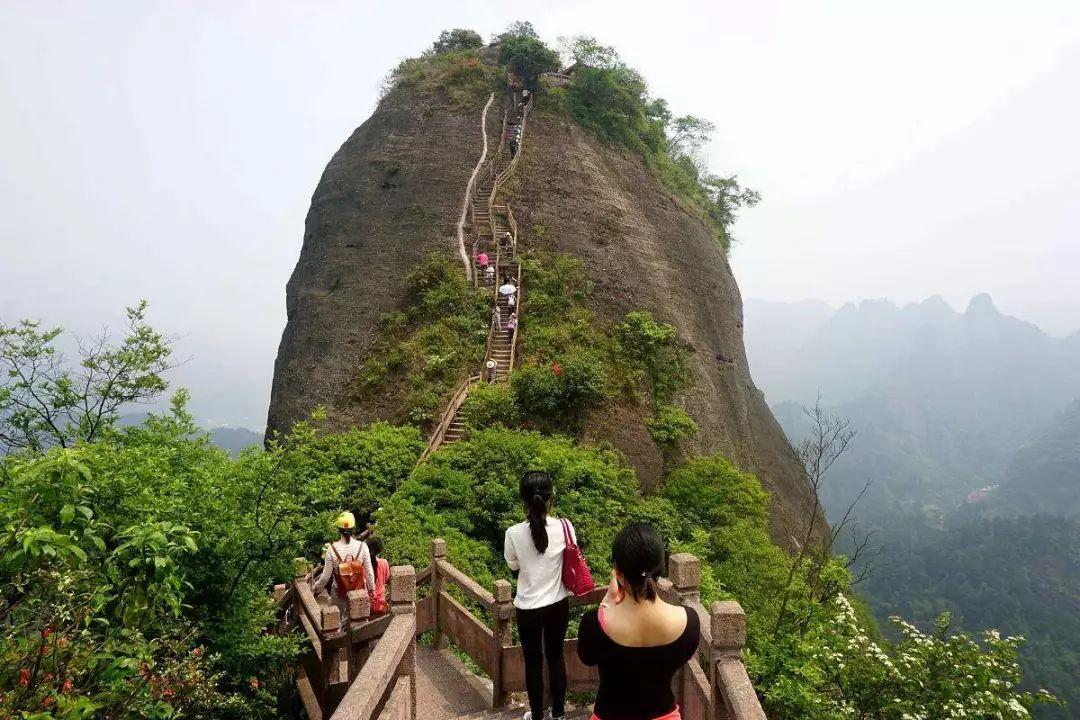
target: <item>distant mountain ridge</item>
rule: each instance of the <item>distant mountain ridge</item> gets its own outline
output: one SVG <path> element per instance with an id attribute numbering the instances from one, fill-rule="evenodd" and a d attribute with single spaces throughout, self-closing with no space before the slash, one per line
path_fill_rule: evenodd
<path id="1" fill-rule="evenodd" d="M 263 434 L 246 428 L 221 426 L 202 430 L 209 436 L 211 444 L 228 452 L 235 458 L 243 450 L 253 446 L 262 447 L 264 438 Z M 122 415 L 118 420 L 118 425 L 123 426 L 141 425 L 151 413 L 133 413 Z"/>
<path id="2" fill-rule="evenodd" d="M 1051 338 L 1033 324 L 999 313 L 989 295 L 976 295 L 963 313 L 955 311 L 939 296 L 901 307 L 884 299 L 847 304 L 830 313 L 814 302 L 788 304 L 746 300 L 745 328 L 751 372 L 789 436 L 797 440 L 804 432 L 799 406 L 812 404 L 820 391 L 823 403 L 834 413 L 850 418 L 859 435 L 847 456 L 840 461 L 822 499 L 829 512 L 843 511 L 868 478 L 875 481 L 859 512 L 862 517 L 931 505 L 947 510 L 959 506 L 972 491 L 1001 482 L 1016 450 L 1055 423 L 1055 418 L 1080 395 L 1080 333 L 1063 339 Z"/>

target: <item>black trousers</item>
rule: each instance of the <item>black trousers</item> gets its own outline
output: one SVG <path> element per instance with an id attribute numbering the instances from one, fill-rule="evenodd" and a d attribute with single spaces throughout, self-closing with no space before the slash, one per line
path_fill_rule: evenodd
<path id="1" fill-rule="evenodd" d="M 567 683 L 563 652 L 564 640 L 569 621 L 569 599 L 564 599 L 556 603 L 540 608 L 528 610 L 517 609 L 516 613 L 525 666 L 525 683 L 533 720 L 544 719 L 543 692 L 543 662 L 546 655 L 548 668 L 553 718 L 561 718 L 565 713 L 564 709 Z"/>

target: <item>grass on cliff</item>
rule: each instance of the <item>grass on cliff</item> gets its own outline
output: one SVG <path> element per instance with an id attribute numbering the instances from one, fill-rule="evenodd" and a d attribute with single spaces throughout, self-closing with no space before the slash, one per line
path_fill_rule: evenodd
<path id="1" fill-rule="evenodd" d="M 392 414 L 414 425 L 427 426 L 434 420 L 439 409 L 462 379 L 481 367 L 486 343 L 491 299 L 488 291 L 475 288 L 462 274 L 460 266 L 444 253 L 433 253 L 407 276 L 407 311 L 390 313 L 381 319 L 378 339 L 357 374 L 354 384 L 355 399 L 362 401 L 378 400 L 390 404 Z"/>
<path id="2" fill-rule="evenodd" d="M 501 68 L 493 62 L 484 48 L 469 48 L 425 55 L 421 57 L 403 60 L 390 74 L 384 84 L 383 95 L 395 87 L 414 88 L 427 94 L 445 98 L 451 105 L 471 107 L 483 104 L 492 92 L 505 89 L 505 75 Z"/>

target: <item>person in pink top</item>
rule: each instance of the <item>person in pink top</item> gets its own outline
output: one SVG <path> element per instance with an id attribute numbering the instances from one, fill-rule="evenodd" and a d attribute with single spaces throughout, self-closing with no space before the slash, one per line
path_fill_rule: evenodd
<path id="1" fill-rule="evenodd" d="M 478 266 L 482 269 L 486 269 L 490 263 L 489 258 L 487 254 L 482 252 L 477 255 L 476 259 Z"/>
<path id="2" fill-rule="evenodd" d="M 374 590 L 371 596 L 371 609 L 373 614 L 385 613 L 389 609 L 386 597 L 386 587 L 390 574 L 390 569 L 388 561 L 380 555 L 383 549 L 381 541 L 375 537 L 370 537 L 366 543 L 375 566 L 374 573 Z"/>

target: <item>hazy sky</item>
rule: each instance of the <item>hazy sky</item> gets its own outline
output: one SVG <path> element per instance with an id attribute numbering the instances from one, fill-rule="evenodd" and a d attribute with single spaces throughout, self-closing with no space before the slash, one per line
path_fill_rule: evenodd
<path id="1" fill-rule="evenodd" d="M 1080 7 L 1075 0 L 848 2 L 779 1 L 729 2 L 317 2 L 0 0 L 0 319 L 33 316 L 85 333 L 120 321 L 122 306 L 147 297 L 156 326 L 181 337 L 178 353 L 190 359 L 173 377 L 193 390 L 196 413 L 202 422 L 263 426 L 275 351 L 284 322 L 284 286 L 298 255 L 309 198 L 329 157 L 374 107 L 380 81 L 399 59 L 419 53 L 445 27 L 472 27 L 487 36 L 516 19 L 531 19 L 546 40 L 585 32 L 616 46 L 675 110 L 709 117 L 719 128 L 709 154 L 715 172 L 736 173 L 765 199 L 739 222 L 733 260 L 744 295 L 779 300 L 819 297 L 833 303 L 883 295 L 902 302 L 940 293 L 960 309 L 977 292 L 991 292 L 1000 308 L 1061 334 L 1080 329 Z"/>

